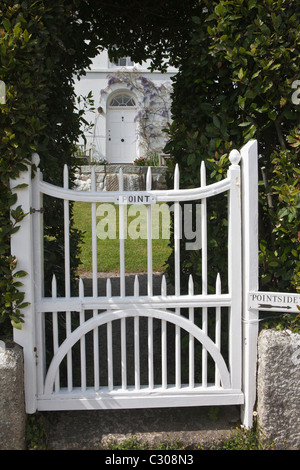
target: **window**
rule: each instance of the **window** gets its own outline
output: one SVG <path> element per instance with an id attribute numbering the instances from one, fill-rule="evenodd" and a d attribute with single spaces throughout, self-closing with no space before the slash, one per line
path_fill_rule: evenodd
<path id="1" fill-rule="evenodd" d="M 134 66 L 134 62 L 132 61 L 130 57 L 121 57 L 123 58 L 119 58 L 117 62 L 111 62 L 111 66 L 116 67 L 124 67 L 129 66 L 127 67 L 132 67 Z"/>
<path id="2" fill-rule="evenodd" d="M 111 99 L 109 106 L 116 107 L 131 107 L 136 106 L 135 100 L 129 95 L 125 94 L 119 94 Z"/>

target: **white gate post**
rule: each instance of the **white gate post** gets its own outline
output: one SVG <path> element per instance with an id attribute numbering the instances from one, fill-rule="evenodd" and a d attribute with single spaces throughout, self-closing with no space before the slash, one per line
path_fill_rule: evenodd
<path id="1" fill-rule="evenodd" d="M 17 200 L 11 209 L 21 206 L 24 213 L 27 214 L 19 224 L 19 230 L 11 236 L 11 253 L 17 260 L 15 272 L 22 270 L 26 272 L 27 276 L 20 278 L 23 285 L 18 290 L 25 293 L 24 302 L 30 302 L 29 306 L 22 309 L 22 313 L 24 316 L 24 322 L 21 329 L 14 329 L 14 341 L 23 348 L 24 362 L 24 381 L 26 408 L 26 413 L 33 413 L 37 410 L 36 399 L 36 385 L 37 381 L 36 370 L 36 360 L 35 323 L 35 310 L 34 287 L 34 270 L 32 232 L 32 218 L 30 211 L 32 204 L 32 189 L 31 168 L 28 164 L 27 170 L 22 172 L 17 179 L 10 181 L 11 191 L 17 194 Z M 26 187 L 16 187 L 25 183 Z"/>
<path id="2" fill-rule="evenodd" d="M 229 157 L 231 164 L 228 171 L 230 178 L 229 207 L 229 211 L 228 256 L 228 284 L 229 292 L 232 297 L 229 321 L 229 364 L 230 362 L 232 389 L 241 390 L 241 383 L 242 361 L 240 354 L 242 337 L 241 328 L 242 280 L 241 279 L 242 275 L 241 268 L 241 212 L 240 174 L 240 166 L 239 166 L 241 155 L 237 150 L 231 150 Z"/>
<path id="3" fill-rule="evenodd" d="M 256 397 L 257 348 L 258 327 L 259 311 L 249 307 L 249 292 L 258 290 L 258 278 L 259 274 L 258 257 L 258 146 L 256 140 L 250 140 L 241 150 L 242 186 L 242 238 L 243 260 L 243 325 L 243 382 L 244 402 L 241 415 L 242 424 L 247 428 L 252 427 L 253 421 L 253 414 Z"/>

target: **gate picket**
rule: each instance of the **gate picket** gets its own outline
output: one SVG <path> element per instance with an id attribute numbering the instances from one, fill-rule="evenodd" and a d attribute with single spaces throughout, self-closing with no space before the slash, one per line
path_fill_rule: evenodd
<path id="1" fill-rule="evenodd" d="M 58 312 L 54 311 L 52 314 L 53 335 L 53 348 L 54 356 L 57 352 L 59 347 L 58 330 Z M 57 298 L 57 284 L 56 277 L 57 276 L 53 275 L 52 282 L 52 298 L 55 299 Z M 59 376 L 59 370 L 58 370 L 56 375 L 55 384 L 55 391 L 58 392 L 60 387 L 59 385 L 60 381 Z"/>
<path id="2" fill-rule="evenodd" d="M 202 252 L 202 294 L 207 296 L 207 275 L 208 277 L 207 268 L 207 202 L 205 197 L 201 201 L 201 222 Z M 207 353 L 206 349 L 202 346 L 202 383 L 205 388 L 207 385 Z M 203 306 L 202 311 L 202 329 L 207 335 L 208 329 L 208 325 L 207 308 Z M 201 174 L 200 183 L 202 188 L 206 186 L 206 170 L 205 166 L 204 161 L 202 161 L 200 170 Z"/>
<path id="3" fill-rule="evenodd" d="M 217 306 L 215 315 L 216 315 L 215 336 L 215 342 L 217 347 L 220 352 L 221 348 L 221 308 Z M 220 295 L 221 293 L 221 281 L 220 274 L 218 273 L 216 281 L 216 295 Z M 220 376 L 219 371 L 216 367 L 215 372 L 215 384 L 216 386 L 220 386 Z"/>

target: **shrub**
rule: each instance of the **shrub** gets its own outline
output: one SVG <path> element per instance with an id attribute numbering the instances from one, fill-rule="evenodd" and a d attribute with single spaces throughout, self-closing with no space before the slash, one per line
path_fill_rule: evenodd
<path id="1" fill-rule="evenodd" d="M 292 98 L 294 92 L 293 85 L 300 74 L 299 60 L 300 28 L 296 19 L 300 9 L 294 2 L 276 1 L 236 0 L 232 2 L 222 1 L 206 2 L 201 14 L 195 17 L 188 56 L 182 61 L 179 72 L 175 77 L 172 108 L 173 122 L 169 129 L 170 140 L 164 151 L 174 156 L 173 162 L 182 168 L 180 185 L 185 188 L 199 186 L 200 161 L 205 160 L 208 171 L 208 183 L 224 178 L 228 165 L 228 154 L 232 148 L 240 148 L 252 138 L 258 139 L 260 156 L 259 162 L 260 244 L 260 271 L 261 285 L 266 290 L 299 290 L 300 254 L 299 190 L 300 186 L 299 139 L 299 126 L 300 108 Z M 216 203 L 210 203 L 208 215 L 210 228 L 208 237 L 211 256 L 208 261 L 211 274 L 209 285 L 214 286 L 216 271 L 225 272 L 227 253 L 223 241 L 227 229 L 222 215 L 227 208 L 224 198 Z M 183 274 L 198 276 L 199 285 L 201 273 L 199 257 L 193 252 L 186 252 L 183 256 Z M 173 270 L 171 254 L 169 271 Z"/>
<path id="2" fill-rule="evenodd" d="M 1 329 L 7 328 L 10 319 L 15 326 L 21 327 L 21 307 L 23 302 L 18 291 L 20 280 L 14 280 L 13 270 L 18 269 L 17 262 L 10 254 L 10 235 L 18 229 L 18 223 L 24 215 L 21 207 L 10 217 L 9 208 L 16 201 L 10 190 L 9 179 L 15 178 L 31 164 L 31 153 L 38 152 L 41 159 L 41 168 L 47 181 L 61 185 L 63 163 L 71 165 L 71 179 L 75 144 L 80 133 L 80 126 L 83 116 L 76 110 L 72 83 L 75 71 L 78 75 L 89 62 L 89 46 L 83 41 L 84 27 L 80 28 L 72 4 L 56 0 L 48 4 L 42 1 L 28 2 L 4 1 L 1 6 L 0 35 L 0 80 L 5 83 L 6 95 L 0 106 L 0 292 L 0 315 Z M 48 255 L 45 265 L 47 269 L 46 280 L 51 271 L 61 277 L 63 227 L 58 223 L 59 217 L 62 213 L 62 204 L 50 204 L 45 201 L 45 233 L 50 236 L 45 248 Z M 80 236 L 71 226 L 73 249 L 72 268 L 76 268 L 78 255 L 77 246 Z"/>

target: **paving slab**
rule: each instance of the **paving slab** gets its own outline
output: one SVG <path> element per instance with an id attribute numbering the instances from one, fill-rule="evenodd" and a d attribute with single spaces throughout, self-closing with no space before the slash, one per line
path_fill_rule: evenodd
<path id="1" fill-rule="evenodd" d="M 53 450 L 100 450 L 107 449 L 110 442 L 120 443 L 134 437 L 139 441 L 148 443 L 151 448 L 157 446 L 162 442 L 178 442 L 186 449 L 210 449 L 219 445 L 228 438 L 239 422 L 240 411 L 238 406 L 225 406 L 221 407 L 161 408 L 152 409 L 96 410 L 77 411 L 41 412 L 47 435 L 49 448 Z"/>

